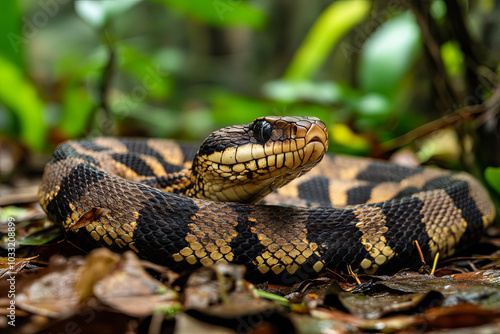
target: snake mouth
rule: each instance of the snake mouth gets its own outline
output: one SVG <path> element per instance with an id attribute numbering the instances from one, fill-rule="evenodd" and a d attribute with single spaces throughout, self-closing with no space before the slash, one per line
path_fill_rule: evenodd
<path id="1" fill-rule="evenodd" d="M 316 136 L 312 138 L 309 142 L 310 143 L 317 142 L 322 143 L 322 142 L 318 136 Z"/>

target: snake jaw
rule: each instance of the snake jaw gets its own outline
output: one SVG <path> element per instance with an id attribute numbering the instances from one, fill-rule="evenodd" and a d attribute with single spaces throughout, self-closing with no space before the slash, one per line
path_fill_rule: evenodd
<path id="1" fill-rule="evenodd" d="M 328 148 L 328 134 L 325 124 L 315 117 L 291 117 L 265 116 L 257 119 L 250 124 L 230 127 L 216 131 L 205 140 L 200 149 L 193 165 L 193 171 L 198 197 L 220 201 L 231 201 L 249 203 L 255 203 L 271 192 L 310 170 L 314 166 L 321 161 Z"/>

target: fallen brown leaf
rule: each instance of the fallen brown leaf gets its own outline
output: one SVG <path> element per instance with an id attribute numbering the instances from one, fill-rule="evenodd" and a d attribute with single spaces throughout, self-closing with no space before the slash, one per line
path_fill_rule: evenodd
<path id="1" fill-rule="evenodd" d="M 105 248 L 101 248 L 94 250 L 87 255 L 84 265 L 79 270 L 79 276 L 74 288 L 80 299 L 84 299 L 92 295 L 92 290 L 95 283 L 104 277 L 114 269 L 119 260 L 119 255 L 112 252 Z"/>
<path id="2" fill-rule="evenodd" d="M 10 272 L 13 273 L 17 273 L 21 271 L 26 265 L 30 263 L 30 261 L 37 258 L 39 256 L 32 256 L 34 257 L 24 258 L 15 258 L 14 257 L 13 262 L 8 260 L 10 259 L 6 257 L 0 257 L 0 279 L 5 277 L 6 274 Z"/>
<path id="3" fill-rule="evenodd" d="M 470 327 L 482 325 L 495 321 L 500 323 L 500 312 L 497 310 L 486 310 L 476 305 L 467 303 L 453 306 L 433 308 L 425 312 L 424 316 L 429 326 L 435 328 L 453 328 Z"/>
<path id="4" fill-rule="evenodd" d="M 169 289 L 161 283 L 150 276 L 143 268 L 140 261 L 134 253 L 130 252 L 126 252 L 121 258 L 112 272 L 111 272 L 94 284 L 93 289 L 94 295 L 102 302 L 110 306 L 119 311 L 131 316 L 140 317 L 151 315 L 155 309 L 174 307 L 180 308 L 180 304 L 177 301 L 177 293 Z"/>
<path id="5" fill-rule="evenodd" d="M 21 275 L 16 277 L 16 307 L 40 315 L 58 318 L 67 316 L 77 311 L 80 299 L 74 288 L 79 276 L 78 269 L 83 263 L 82 258 L 73 258 L 67 259 L 60 257 L 54 257 L 51 260 L 48 268 L 31 275 Z"/>

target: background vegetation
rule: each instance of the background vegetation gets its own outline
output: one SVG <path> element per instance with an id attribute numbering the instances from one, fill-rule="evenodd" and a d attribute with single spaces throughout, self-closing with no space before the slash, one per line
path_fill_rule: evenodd
<path id="1" fill-rule="evenodd" d="M 187 140 L 201 140 L 213 130 L 227 125 L 246 123 L 261 115 L 311 115 L 319 117 L 329 126 L 331 151 L 393 159 L 412 164 L 435 164 L 449 168 L 468 170 L 484 181 L 498 199 L 500 188 L 499 87 L 500 31 L 499 26 L 500 4 L 492 0 L 374 1 L 284 1 L 196 0 L 114 1 L 24 0 L 0 2 L 0 83 L 1 179 L 8 184 L 18 172 L 39 174 L 49 154 L 56 145 L 67 139 L 107 135 L 165 137 Z"/>

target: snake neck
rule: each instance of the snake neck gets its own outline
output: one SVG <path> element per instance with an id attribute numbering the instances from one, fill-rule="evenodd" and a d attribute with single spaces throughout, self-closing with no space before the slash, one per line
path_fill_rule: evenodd
<path id="1" fill-rule="evenodd" d="M 153 185 L 163 191 L 177 194 L 182 196 L 213 200 L 221 200 L 215 195 L 222 190 L 222 187 L 217 186 L 212 179 L 207 180 L 207 171 L 200 172 L 200 168 L 196 157 L 191 168 L 186 168 L 178 172 L 169 174 L 155 179 Z M 225 182 L 221 179 L 221 183 Z"/>
<path id="2" fill-rule="evenodd" d="M 180 178 L 184 187 L 178 190 L 178 193 L 186 196 L 224 202 L 252 203 L 254 204 L 259 202 L 270 193 L 293 180 L 301 173 L 308 171 L 312 166 L 303 168 L 299 171 L 291 171 L 272 177 L 266 177 L 262 178 L 258 173 L 250 170 L 243 170 L 237 173 L 234 166 L 215 164 L 202 155 L 198 155 L 194 158 L 191 170 L 186 170 L 183 174 L 185 178 L 189 178 L 189 182 Z"/>
<path id="3" fill-rule="evenodd" d="M 271 180 L 259 181 L 254 184 L 239 184 L 237 178 L 225 171 L 224 167 L 220 168 L 216 168 L 206 160 L 199 156 L 196 156 L 193 161 L 192 167 L 183 169 L 183 170 L 152 179 L 142 180 L 142 182 L 148 185 L 159 189 L 163 191 L 173 193 L 184 196 L 217 201 L 248 203 L 256 203 L 272 191 L 284 184 L 285 180 Z"/>

